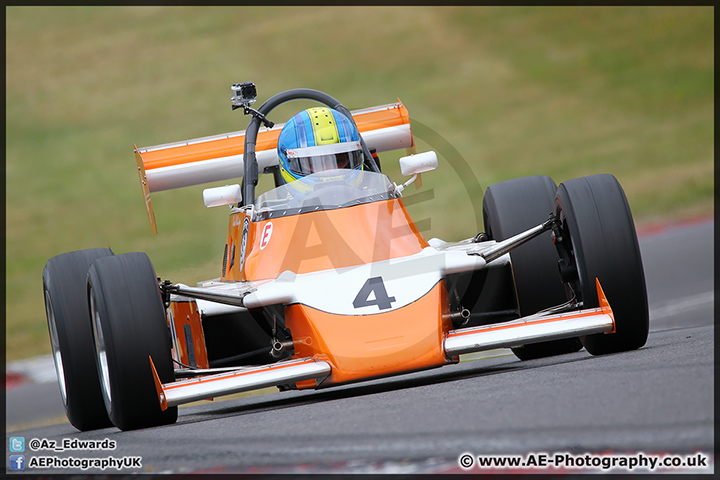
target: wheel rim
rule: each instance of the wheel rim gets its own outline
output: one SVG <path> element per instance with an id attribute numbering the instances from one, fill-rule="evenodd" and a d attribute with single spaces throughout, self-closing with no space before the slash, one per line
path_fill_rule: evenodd
<path id="1" fill-rule="evenodd" d="M 565 211 L 561 207 L 556 209 L 556 215 L 560 221 L 560 228 L 563 239 L 561 246 L 565 251 L 567 256 L 567 260 L 571 263 L 575 270 L 570 279 L 562 279 L 572 289 L 577 301 L 582 303 L 583 299 L 582 290 L 583 285 L 582 278 L 584 267 L 578 260 L 573 237 L 571 234 Z"/>
<path id="2" fill-rule="evenodd" d="M 101 382 L 101 389 L 103 394 L 103 398 L 108 414 L 111 410 L 112 396 L 111 391 L 106 347 L 102 330 L 100 314 L 95 305 L 94 293 L 91 287 L 90 294 L 90 305 L 92 321 L 94 326 L 93 331 L 98 362 L 98 367 Z"/>
<path id="3" fill-rule="evenodd" d="M 60 349 L 55 316 L 50 297 L 49 292 L 45 289 L 45 296 L 46 314 L 48 319 L 52 350 L 54 363 L 62 398 L 64 405 L 67 406 L 67 393 L 65 379 L 62 356 Z"/>

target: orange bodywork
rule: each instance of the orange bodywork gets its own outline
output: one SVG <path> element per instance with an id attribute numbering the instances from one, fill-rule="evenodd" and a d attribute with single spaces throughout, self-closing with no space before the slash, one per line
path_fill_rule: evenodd
<path id="1" fill-rule="evenodd" d="M 134 146 L 137 168 L 146 210 L 153 233 L 155 236 L 157 233 L 157 227 L 155 219 L 149 187 L 148 185 L 146 172 L 144 166 L 143 159 L 136 146 Z"/>
<path id="2" fill-rule="evenodd" d="M 332 367 L 332 372 L 322 385 L 335 384 L 440 366 L 447 363 L 443 348 L 443 338 L 451 327 L 447 307 L 447 295 L 443 282 L 439 282 L 429 293 L 414 303 L 390 312 L 372 315 L 335 315 L 316 310 L 301 304 L 290 305 L 286 310 L 286 325 L 293 333 L 295 354 L 293 358 L 311 357 L 328 362 Z M 316 386 L 314 381 L 298 382 L 297 388 L 312 388 Z"/>
<path id="3" fill-rule="evenodd" d="M 221 279 L 232 281 L 273 279 L 288 270 L 298 274 L 348 267 L 416 254 L 428 245 L 399 198 L 339 209 L 320 211 L 282 217 L 256 222 L 248 221 L 245 258 L 243 258 L 242 242 L 246 216 L 243 212 L 231 215 L 227 241 L 229 258 L 224 259 L 228 266 Z M 266 227 L 267 223 L 272 223 L 272 229 L 268 239 Z"/>
<path id="4" fill-rule="evenodd" d="M 390 199 L 351 207 L 292 215 L 254 222 L 241 211 L 230 216 L 223 281 L 257 281 L 277 278 L 284 270 L 302 274 L 355 266 L 417 254 L 429 245 L 412 221 L 401 199 Z M 440 280 L 429 292 L 417 300 L 401 308 L 369 315 L 341 315 L 324 312 L 299 303 L 285 306 L 285 323 L 292 333 L 295 359 L 313 357 L 332 364 L 332 373 L 322 384 L 327 385 L 440 366 L 448 363 L 443 348 L 443 338 L 451 328 L 445 284 Z M 316 388 L 315 380 L 297 383 L 298 388 Z"/>
<path id="5" fill-rule="evenodd" d="M 171 301 L 168 311 L 168 322 L 172 321 L 176 336 L 178 349 L 177 354 L 179 361 L 187 365 L 196 366 L 199 368 L 209 368 L 209 364 L 201 321 L 200 312 L 199 312 L 195 301 Z"/>

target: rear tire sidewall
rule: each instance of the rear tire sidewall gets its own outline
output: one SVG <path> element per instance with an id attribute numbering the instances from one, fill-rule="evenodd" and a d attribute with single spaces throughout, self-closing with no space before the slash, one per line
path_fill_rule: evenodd
<path id="1" fill-rule="evenodd" d="M 583 344 L 591 354 L 597 355 L 637 349 L 646 343 L 649 327 L 649 320 L 645 279 L 639 245 L 631 212 L 623 190 L 616 178 L 608 173 L 569 180 L 559 186 L 555 203 L 555 212 L 561 221 L 564 234 L 569 235 L 578 275 L 575 287 L 583 303 L 583 308 L 599 307 L 595 279 L 598 278 L 613 311 L 616 324 L 616 333 L 589 335 L 581 338 Z"/>
<path id="2" fill-rule="evenodd" d="M 119 429 L 128 430 L 174 423 L 177 418 L 177 407 L 161 410 L 150 362 L 150 356 L 162 383 L 171 382 L 175 379 L 164 307 L 154 270 L 148 257 L 143 253 L 130 253 L 95 262 L 90 269 L 88 277 L 88 296 L 94 304 L 93 327 L 96 350 L 95 358 L 103 381 L 109 388 L 109 394 L 105 396 L 107 410 L 111 420 Z M 106 359 L 105 367 L 100 354 L 103 345 Z"/>
<path id="3" fill-rule="evenodd" d="M 513 179 L 495 184 L 488 188 L 483 199 L 483 215 L 486 231 L 490 239 L 498 241 L 504 240 L 546 221 L 552 212 L 557 188 L 553 180 L 547 176 L 533 176 Z M 512 250 L 510 254 L 520 315 L 527 316 L 549 307 L 561 304 L 567 301 L 567 294 L 559 274 L 557 263 L 557 253 L 550 237 L 549 231 Z M 512 348 L 513 353 L 522 360 L 530 359 L 575 352 L 581 349 L 582 345 L 577 338 L 571 338 L 521 346 Z"/>
<path id="4" fill-rule="evenodd" d="M 53 357 L 62 397 L 68 419 L 73 426 L 82 431 L 108 427 L 112 425 L 105 409 L 95 361 L 95 351 L 90 317 L 87 304 L 86 289 L 87 273 L 94 260 L 114 255 L 110 249 L 96 248 L 61 254 L 50 259 L 43 270 L 43 285 L 47 319 L 53 353 Z"/>

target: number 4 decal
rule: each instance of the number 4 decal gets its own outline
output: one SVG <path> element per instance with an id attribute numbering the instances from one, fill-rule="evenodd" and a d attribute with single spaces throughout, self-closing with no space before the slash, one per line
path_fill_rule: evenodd
<path id="1" fill-rule="evenodd" d="M 353 302 L 354 308 L 358 308 L 376 305 L 381 310 L 391 308 L 391 304 L 396 301 L 395 297 L 388 296 L 382 277 L 372 277 L 367 280 L 358 293 Z"/>

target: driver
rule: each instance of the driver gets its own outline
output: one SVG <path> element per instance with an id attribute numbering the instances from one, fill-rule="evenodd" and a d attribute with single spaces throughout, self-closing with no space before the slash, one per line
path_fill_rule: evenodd
<path id="1" fill-rule="evenodd" d="M 301 179 L 310 174 L 328 170 L 341 169 L 362 170 L 363 156 L 359 133 L 354 123 L 343 114 L 331 108 L 322 107 L 320 108 L 310 108 L 300 112 L 291 118 L 284 126 L 279 136 L 277 145 L 280 170 L 284 181 L 288 183 Z"/>

